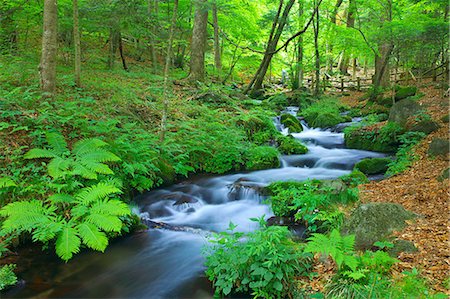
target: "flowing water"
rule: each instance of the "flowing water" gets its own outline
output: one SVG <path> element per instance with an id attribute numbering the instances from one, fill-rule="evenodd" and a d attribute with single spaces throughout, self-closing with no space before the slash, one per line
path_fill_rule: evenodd
<path id="1" fill-rule="evenodd" d="M 92 252 L 83 252 L 68 263 L 61 262 L 54 255 L 48 254 L 33 258 L 21 275 L 26 282 L 6 294 L 7 297 L 66 298 L 212 298 L 211 287 L 204 275 L 202 248 L 208 244 L 208 234 L 226 230 L 232 221 L 239 231 L 252 231 L 258 226 L 248 218 L 263 216 L 269 218 L 272 214 L 268 206 L 262 203 L 263 198 L 258 194 L 258 189 L 273 181 L 285 180 L 330 179 L 349 173 L 356 162 L 367 157 L 379 157 L 384 155 L 373 152 L 345 149 L 343 134 L 327 130 L 309 128 L 303 123 L 304 131 L 292 135 L 307 145 L 309 152 L 304 155 L 282 156 L 282 168 L 219 176 L 199 177 L 162 189 L 149 192 L 137 198 L 138 211 L 143 219 L 165 223 L 178 230 L 153 229 L 113 241 L 104 254 Z M 286 131 L 276 118 L 275 125 L 286 135 Z M 292 107 L 287 112 L 294 114 L 299 110 Z"/>

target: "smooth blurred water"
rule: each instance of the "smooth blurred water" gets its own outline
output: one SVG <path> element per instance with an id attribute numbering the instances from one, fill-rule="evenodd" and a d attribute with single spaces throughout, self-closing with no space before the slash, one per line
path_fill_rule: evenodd
<path id="1" fill-rule="evenodd" d="M 367 157 L 379 157 L 383 154 L 365 151 L 344 149 L 344 134 L 325 130 L 310 128 L 303 122 L 304 132 L 291 134 L 306 144 L 310 152 L 304 155 L 282 156 L 282 168 L 221 176 L 197 178 L 162 189 L 149 192 L 137 198 L 138 211 L 143 218 L 183 228 L 183 231 L 158 230 L 154 229 L 114 241 L 104 254 L 87 251 L 77 256 L 67 264 L 63 263 L 51 254 L 31 258 L 33 262 L 21 275 L 26 280 L 26 284 L 7 293 L 5 297 L 28 298 L 32 297 L 39 298 L 212 298 L 212 289 L 204 275 L 202 248 L 208 244 L 207 238 L 212 233 L 226 230 L 232 221 L 239 231 L 250 231 L 256 229 L 257 224 L 249 219 L 263 216 L 267 218 L 273 215 L 268 206 L 262 203 L 263 197 L 258 193 L 258 189 L 274 181 L 284 180 L 331 179 L 349 173 L 356 162 Z M 275 123 L 281 132 L 289 134 L 276 118 Z M 295 115 L 298 109 L 289 106 L 288 113 Z M 180 199 L 182 204 L 174 205 Z"/>

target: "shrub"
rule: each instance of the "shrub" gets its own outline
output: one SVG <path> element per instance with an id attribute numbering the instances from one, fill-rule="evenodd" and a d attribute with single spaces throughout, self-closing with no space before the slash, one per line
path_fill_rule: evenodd
<path id="1" fill-rule="evenodd" d="M 398 147 L 400 143 L 399 136 L 404 133 L 404 129 L 398 124 L 390 122 L 384 126 L 380 128 L 351 127 L 344 130 L 345 135 L 345 143 L 348 148 L 367 150 L 382 152 L 387 153 L 395 151 Z"/>
<path id="2" fill-rule="evenodd" d="M 288 155 L 295 154 L 295 155 L 304 154 L 308 152 L 308 150 L 306 146 L 302 144 L 299 140 L 295 139 L 292 135 L 287 135 L 289 136 L 279 136 L 276 141 L 277 141 L 278 145 L 278 149 L 280 153 Z"/>
<path id="3" fill-rule="evenodd" d="M 354 169 L 350 174 L 346 175 L 340 177 L 340 179 L 350 187 L 355 187 L 359 185 L 360 184 L 368 183 L 369 181 L 365 174 L 360 171 L 356 169 Z"/>
<path id="4" fill-rule="evenodd" d="M 400 173 L 406 170 L 411 166 L 413 162 L 419 158 L 413 152 L 413 147 L 419 143 L 425 136 L 425 134 L 420 132 L 408 132 L 398 137 L 401 144 L 397 153 L 396 154 L 396 159 L 390 162 L 387 169 L 386 176 L 392 176 Z"/>
<path id="5" fill-rule="evenodd" d="M 245 153 L 245 169 L 250 170 L 259 170 L 280 167 L 279 152 L 275 148 L 268 146 L 253 146 L 248 149 Z"/>
<path id="6" fill-rule="evenodd" d="M 392 160 L 388 158 L 371 158 L 367 159 L 364 159 L 355 164 L 355 169 L 356 169 L 367 175 L 383 173 L 388 169 L 388 164 L 393 161 Z"/>
<path id="7" fill-rule="evenodd" d="M 17 265 L 13 264 L 7 264 L 9 265 L 5 265 L 0 268 L 0 291 L 4 290 L 10 286 L 14 286 L 17 282 L 17 278 L 14 272 L 13 272 Z"/>
<path id="8" fill-rule="evenodd" d="M 276 94 L 263 101 L 263 105 L 275 110 L 281 110 L 288 106 L 289 105 L 288 100 L 285 94 L 283 93 L 278 93 L 280 94 Z"/>
<path id="9" fill-rule="evenodd" d="M 303 253 L 300 246 L 292 241 L 287 227 L 274 226 L 268 227 L 263 226 L 258 230 L 247 234 L 228 232 L 218 234 L 211 241 L 214 245 L 206 250 L 206 273 L 208 277 L 214 284 L 216 296 L 227 295 L 233 292 L 250 292 L 256 298 L 281 298 L 292 297 L 293 285 L 295 277 L 306 275 L 311 266 L 310 261 L 311 255 Z"/>

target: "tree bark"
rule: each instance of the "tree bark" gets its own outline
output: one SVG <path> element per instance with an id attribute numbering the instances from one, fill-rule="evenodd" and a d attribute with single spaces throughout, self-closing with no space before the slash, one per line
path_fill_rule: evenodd
<path id="1" fill-rule="evenodd" d="M 320 93 L 320 60 L 319 45 L 318 41 L 319 33 L 319 24 L 320 20 L 319 15 L 319 11 L 318 9 L 315 16 L 315 20 L 313 21 L 314 37 L 315 57 L 315 81 L 314 92 L 314 96 L 318 97 Z"/>
<path id="2" fill-rule="evenodd" d="M 157 12 L 158 10 L 157 6 L 157 2 L 153 0 L 147 0 L 147 13 L 150 20 L 150 24 L 149 28 L 151 32 L 150 32 L 149 36 L 150 52 L 152 66 L 153 72 L 156 72 L 157 66 L 157 61 L 156 42 L 155 35 L 157 31 L 157 19 L 158 15 Z"/>
<path id="3" fill-rule="evenodd" d="M 56 88 L 56 67 L 57 45 L 57 0 L 44 0 L 44 7 L 43 30 L 41 61 L 39 69 L 40 71 L 40 76 L 41 90 L 49 96 L 53 96 Z"/>
<path id="4" fill-rule="evenodd" d="M 294 89 L 298 89 L 302 87 L 303 87 L 303 78 L 304 74 L 303 73 L 303 37 L 301 34 L 298 39 L 297 48 L 297 60 L 295 76 L 295 80 L 293 85 Z M 298 17 L 299 17 L 300 28 L 303 28 L 303 5 L 302 1 L 304 0 L 300 0 L 298 1 L 299 9 L 299 13 Z"/>
<path id="5" fill-rule="evenodd" d="M 334 61 L 332 51 L 333 53 L 333 45 L 331 42 L 327 41 L 329 44 L 328 43 L 328 48 L 329 56 L 327 64 L 327 71 L 331 73 L 333 72 L 333 65 Z M 344 0 L 337 0 L 331 15 L 330 18 L 331 23 L 335 25 L 336 25 L 336 17 L 340 7 L 342 5 L 343 1 Z"/>
<path id="6" fill-rule="evenodd" d="M 195 10 L 193 31 L 192 38 L 191 46 L 190 69 L 190 73 L 188 79 L 190 81 L 204 81 L 205 73 L 205 52 L 207 33 L 207 29 L 208 11 L 206 5 L 208 0 L 199 0 L 195 2 Z"/>
<path id="7" fill-rule="evenodd" d="M 119 52 L 121 59 L 123 68 L 125 71 L 129 71 L 127 66 L 125 57 L 123 51 L 123 45 L 122 38 L 120 30 L 117 35 L 117 40 L 119 51 Z"/>
<path id="8" fill-rule="evenodd" d="M 356 5 L 355 0 L 349 0 L 349 4 L 346 23 L 346 27 L 349 28 L 354 28 L 355 20 Z M 344 75 L 349 75 L 348 68 L 350 58 L 349 57 L 348 53 L 344 52 L 346 51 L 344 50 L 341 63 L 340 62 L 339 71 Z"/>
<path id="9" fill-rule="evenodd" d="M 212 8 L 213 21 L 214 33 L 214 57 L 215 67 L 218 72 L 220 78 L 220 73 L 222 69 L 221 54 L 220 44 L 219 35 L 219 29 L 217 13 L 217 6 L 215 2 L 214 1 Z"/>
<path id="10" fill-rule="evenodd" d="M 168 110 L 169 104 L 169 73 L 171 61 L 171 57 L 173 42 L 176 23 L 178 11 L 178 0 L 174 0 L 174 4 L 170 30 L 166 56 L 164 71 L 163 92 L 163 110 L 161 122 L 160 139 L 161 142 L 164 141 L 165 137 L 167 122 Z"/>
<path id="11" fill-rule="evenodd" d="M 264 56 L 262 61 L 252 83 L 248 86 L 247 90 L 251 90 L 251 96 L 257 96 L 261 93 L 263 81 L 268 68 L 277 46 L 279 40 L 283 30 L 286 24 L 289 13 L 292 7 L 296 0 L 290 0 L 283 9 L 283 13 L 280 19 L 280 13 L 282 9 L 283 4 L 284 0 L 281 0 L 279 6 L 277 14 L 274 21 Z"/>
<path id="12" fill-rule="evenodd" d="M 75 79 L 75 83 L 77 87 L 81 87 L 81 45 L 80 36 L 79 23 L 79 19 L 78 0 L 73 0 L 73 36 L 74 40 L 75 64 L 75 73 L 74 75 Z"/>

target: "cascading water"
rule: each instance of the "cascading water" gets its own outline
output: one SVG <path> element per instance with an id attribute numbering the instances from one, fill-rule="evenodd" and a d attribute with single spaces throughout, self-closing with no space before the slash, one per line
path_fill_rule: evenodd
<path id="1" fill-rule="evenodd" d="M 302 121 L 303 131 L 292 135 L 306 144 L 310 152 L 304 155 L 283 156 L 281 168 L 214 177 L 198 178 L 144 194 L 136 200 L 139 204 L 139 212 L 144 220 L 154 223 L 156 227 L 161 223 L 174 229 L 154 229 L 113 242 L 104 254 L 89 252 L 82 253 L 66 264 L 48 255 L 33 261 L 33 266 L 22 274 L 27 282 L 22 288 L 17 288 L 6 295 L 10 297 L 110 298 L 211 298 L 212 291 L 210 285 L 203 276 L 203 266 L 202 247 L 208 244 L 208 236 L 213 232 L 225 231 L 231 222 L 237 225 L 237 231 L 250 231 L 255 229 L 258 225 L 248 219 L 265 215 L 266 219 L 272 215 L 269 207 L 262 202 L 264 198 L 260 196 L 258 190 L 272 181 L 284 180 L 331 179 L 349 173 L 357 161 L 369 157 L 379 157 L 384 155 L 373 152 L 345 149 L 343 134 L 329 130 L 310 128 Z M 277 118 L 274 123 L 282 133 L 288 134 L 288 130 L 283 127 Z M 296 115 L 298 108 L 290 106 L 285 112 Z"/>

